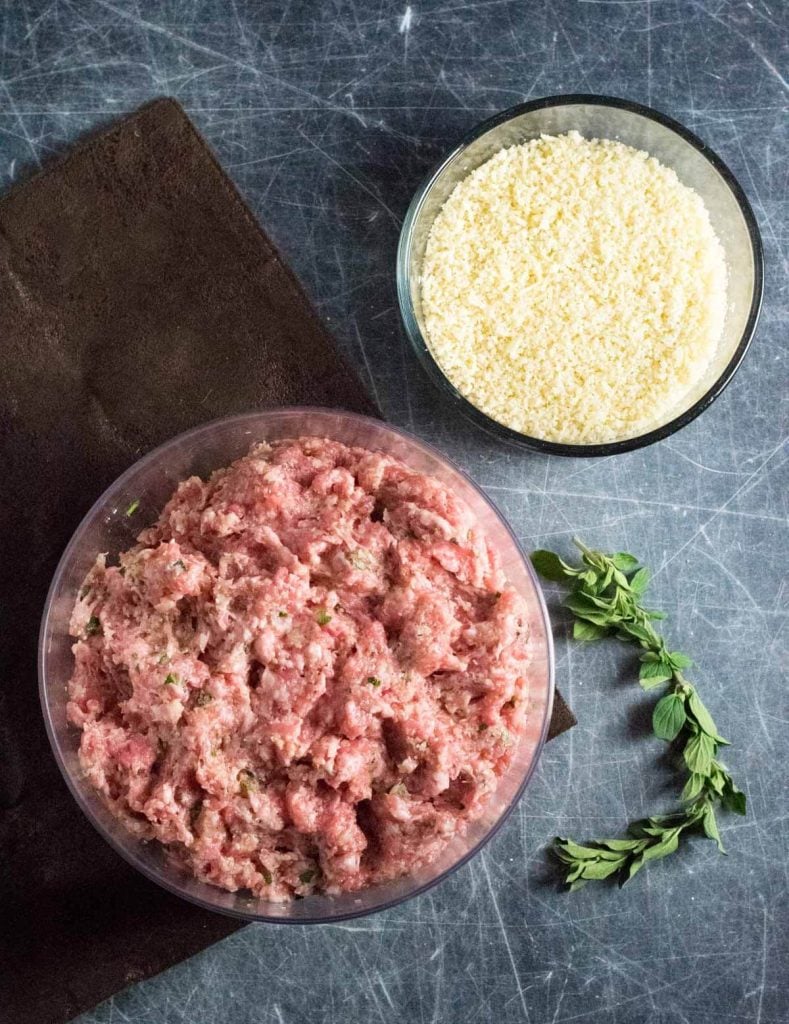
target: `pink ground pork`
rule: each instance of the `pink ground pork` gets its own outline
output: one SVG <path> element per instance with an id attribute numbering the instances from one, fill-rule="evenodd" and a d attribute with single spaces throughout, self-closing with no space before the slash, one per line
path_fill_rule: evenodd
<path id="1" fill-rule="evenodd" d="M 443 484 L 386 455 L 312 436 L 260 445 L 206 482 L 194 476 L 180 484 L 156 523 L 111 567 L 101 555 L 85 581 L 71 619 L 75 668 L 69 686 L 69 720 L 82 730 L 80 758 L 85 775 L 132 832 L 164 844 L 196 877 L 228 890 L 247 890 L 277 902 L 316 892 L 352 891 L 413 872 L 435 858 L 482 810 L 508 766 L 526 718 L 530 651 L 525 601 L 505 579 L 496 554 L 469 508 Z"/>

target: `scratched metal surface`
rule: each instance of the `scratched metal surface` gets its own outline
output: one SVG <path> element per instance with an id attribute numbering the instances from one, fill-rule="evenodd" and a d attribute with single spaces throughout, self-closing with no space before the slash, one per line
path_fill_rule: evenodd
<path id="1" fill-rule="evenodd" d="M 789 1021 L 789 957 L 787 769 L 789 710 L 786 693 L 787 555 L 786 347 L 787 7 L 781 0 L 596 0 L 525 4 L 496 0 L 399 3 L 166 0 L 154 3 L 99 0 L 6 0 L 0 11 L 0 187 L 54 155 L 83 131 L 158 94 L 176 95 L 208 137 L 393 422 L 414 430 L 458 459 L 500 504 L 525 543 L 565 547 L 574 531 L 596 544 L 633 550 L 658 569 L 653 601 L 669 611 L 676 644 L 701 658 L 698 680 L 733 748 L 728 760 L 750 797 L 748 819 L 725 822 L 726 859 L 704 841 L 645 872 L 626 890 L 590 887 L 570 897 L 556 892 L 544 850 L 553 833 L 606 834 L 669 800 L 656 742 L 642 737 L 645 707 L 625 652 L 612 645 L 584 651 L 567 644 L 562 616 L 556 615 L 559 683 L 579 716 L 579 727 L 546 749 L 536 777 L 511 822 L 480 857 L 423 898 L 373 918 L 322 929 L 251 927 L 160 977 L 132 988 L 80 1019 L 82 1024 L 207 1024 L 534 1021 L 603 1023 Z M 766 306 L 753 350 L 727 393 L 699 420 L 662 445 L 606 461 L 569 461 L 519 453 L 488 440 L 453 414 L 422 375 L 398 326 L 393 271 L 398 227 L 412 192 L 433 161 L 480 118 L 529 97 L 576 90 L 617 94 L 653 104 L 687 123 L 728 161 L 754 203 L 767 253 Z"/>

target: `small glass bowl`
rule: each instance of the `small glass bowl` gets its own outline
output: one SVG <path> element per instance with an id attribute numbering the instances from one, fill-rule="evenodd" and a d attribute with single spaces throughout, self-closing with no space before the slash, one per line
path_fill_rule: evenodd
<path id="1" fill-rule="evenodd" d="M 131 865 L 169 891 L 203 907 L 247 920 L 303 924 L 336 921 L 388 908 L 433 886 L 473 856 L 495 833 L 514 808 L 534 770 L 546 736 L 554 693 L 554 659 L 550 625 L 539 583 L 516 539 L 497 509 L 468 476 L 430 446 L 389 425 L 361 416 L 328 409 L 294 408 L 246 414 L 210 423 L 170 440 L 128 469 L 99 499 L 84 518 L 62 556 L 48 594 L 41 627 L 39 647 L 39 690 L 47 731 L 58 764 L 72 795 L 101 836 Z M 379 886 L 337 896 L 313 895 L 287 903 L 275 903 L 242 893 L 231 893 L 197 880 L 178 866 L 158 842 L 143 842 L 131 834 L 110 812 L 100 796 L 83 777 L 77 756 L 81 732 L 68 724 L 66 716 L 66 685 L 74 666 L 68 624 L 79 587 L 100 551 L 113 556 L 133 545 L 140 530 L 154 520 L 180 480 L 196 474 L 204 477 L 246 453 L 254 442 L 312 434 L 392 454 L 417 471 L 437 477 L 470 506 L 500 554 L 507 577 L 526 600 L 533 641 L 533 665 L 529 695 L 531 707 L 525 734 L 521 738 L 510 769 L 502 778 L 481 819 L 471 825 L 463 837 L 455 837 L 436 862 L 410 876 Z M 126 513 L 138 501 L 133 516 Z"/>
<path id="2" fill-rule="evenodd" d="M 430 377 L 454 402 L 462 413 L 497 438 L 546 453 L 568 456 L 606 456 L 639 448 L 663 439 L 688 424 L 718 397 L 736 372 L 752 340 L 760 311 L 763 287 L 763 251 L 754 214 L 742 190 L 727 166 L 705 143 L 679 123 L 649 107 L 613 97 L 573 94 L 546 98 L 512 107 L 483 122 L 460 142 L 418 189 L 406 214 L 400 236 L 397 259 L 397 293 L 402 319 L 415 352 Z M 679 404 L 644 434 L 603 443 L 568 444 L 527 436 L 496 421 L 472 404 L 449 380 L 431 351 L 422 315 L 420 282 L 426 246 L 432 223 L 457 184 L 503 148 L 517 145 L 544 134 L 564 134 L 573 130 L 588 138 L 610 138 L 648 153 L 676 172 L 680 180 L 701 195 L 724 250 L 728 273 L 728 302 L 723 333 L 717 352 L 703 378 Z"/>

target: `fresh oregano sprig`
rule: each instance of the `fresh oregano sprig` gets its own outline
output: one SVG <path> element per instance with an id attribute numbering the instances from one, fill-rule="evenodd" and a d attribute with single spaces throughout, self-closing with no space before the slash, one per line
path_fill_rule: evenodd
<path id="1" fill-rule="evenodd" d="M 694 663 L 684 653 L 670 650 L 653 623 L 664 618 L 663 613 L 643 607 L 642 597 L 651 576 L 633 555 L 622 552 L 609 555 L 589 548 L 576 538 L 574 542 L 581 552 L 581 566 L 568 565 L 551 551 L 539 550 L 532 555 L 532 563 L 543 578 L 570 586 L 571 591 L 564 604 L 575 615 L 573 638 L 591 642 L 610 635 L 641 646 L 639 682 L 646 691 L 665 684 L 667 691 L 655 705 L 652 718 L 653 731 L 661 740 L 681 742 L 688 778 L 681 795 L 682 808 L 672 813 L 652 817 L 628 825 L 629 838 L 591 841 L 583 845 L 557 836 L 553 850 L 566 867 L 566 881 L 573 891 L 590 881 L 618 875 L 621 885 L 633 877 L 646 861 L 659 859 L 676 851 L 684 833 L 700 832 L 716 842 L 719 850 L 724 853 L 716 818 L 717 807 L 745 815 L 746 799 L 717 757 L 718 749 L 728 742 L 719 735 L 714 720 L 683 672 Z"/>

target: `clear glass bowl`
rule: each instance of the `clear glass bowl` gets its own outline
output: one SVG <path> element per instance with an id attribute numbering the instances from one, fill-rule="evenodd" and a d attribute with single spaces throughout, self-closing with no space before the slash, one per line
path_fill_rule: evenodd
<path id="1" fill-rule="evenodd" d="M 379 421 L 334 410 L 295 408 L 247 414 L 210 423 L 174 438 L 132 465 L 98 500 L 81 523 L 62 556 L 49 591 L 42 622 L 39 649 L 39 687 L 47 731 L 57 761 L 72 794 L 95 828 L 130 864 L 164 888 L 203 907 L 249 920 L 297 923 L 320 923 L 362 915 L 392 906 L 431 887 L 474 855 L 504 822 L 518 800 L 533 771 L 545 739 L 553 701 L 553 651 L 550 626 L 540 586 L 523 551 L 501 515 L 468 476 L 428 445 Z M 532 711 L 509 771 L 502 779 L 482 818 L 448 846 L 437 862 L 410 876 L 391 883 L 339 896 L 314 895 L 284 904 L 228 892 L 196 880 L 174 864 L 161 844 L 137 840 L 113 817 L 96 791 L 83 779 L 78 760 L 79 730 L 69 725 L 66 718 L 66 684 L 74 667 L 68 625 L 76 594 L 99 551 L 115 555 L 133 544 L 138 531 L 154 520 L 180 480 L 195 474 L 203 476 L 245 454 L 253 442 L 313 434 L 389 453 L 417 470 L 437 477 L 468 503 L 500 552 L 507 577 L 527 601 L 534 645 L 534 661 L 529 696 Z M 139 509 L 132 518 L 124 511 L 139 499 Z"/>
<path id="2" fill-rule="evenodd" d="M 412 200 L 401 230 L 397 260 L 397 290 L 402 319 L 414 350 L 431 379 L 448 394 L 463 414 L 498 438 L 547 453 L 570 456 L 605 456 L 646 446 L 679 430 L 706 409 L 727 386 L 747 351 L 757 323 L 763 291 L 763 252 L 756 221 L 745 195 L 727 166 L 697 137 L 679 123 L 648 107 L 616 98 L 577 94 L 549 97 L 510 108 L 477 126 L 428 177 Z M 446 376 L 431 352 L 422 316 L 420 282 L 427 239 L 434 220 L 456 185 L 502 148 L 517 145 L 544 134 L 562 134 L 573 130 L 588 138 L 609 138 L 645 151 L 676 172 L 682 182 L 695 190 L 706 204 L 714 228 L 724 248 L 729 278 L 728 301 L 723 334 L 715 357 L 698 385 L 646 433 L 605 443 L 567 444 L 531 437 L 500 424 L 473 405 Z"/>

